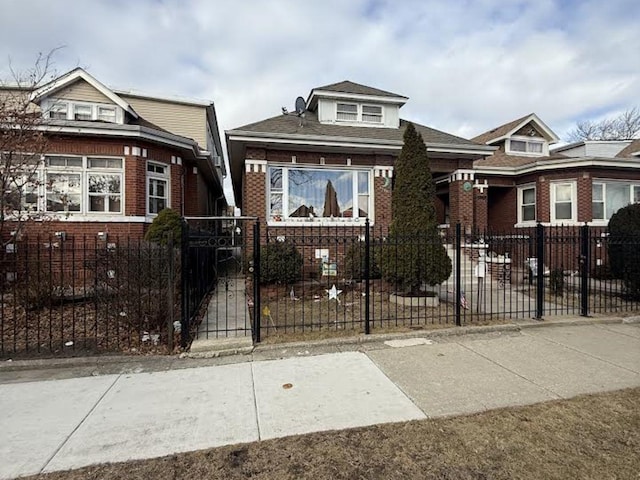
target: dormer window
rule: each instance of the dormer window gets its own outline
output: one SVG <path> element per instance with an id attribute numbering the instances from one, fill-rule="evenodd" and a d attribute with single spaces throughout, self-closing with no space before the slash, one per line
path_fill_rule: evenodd
<path id="1" fill-rule="evenodd" d="M 80 102 L 73 100 L 51 99 L 42 104 L 44 117 L 53 120 L 98 121 L 112 123 L 123 123 L 123 113 L 121 108 L 115 105 Z"/>
<path id="2" fill-rule="evenodd" d="M 528 140 L 510 139 L 510 145 L 509 149 L 511 152 L 518 153 L 543 154 L 544 150 L 544 141 L 532 140 Z"/>
<path id="3" fill-rule="evenodd" d="M 92 106 L 85 104 L 74 104 L 74 120 L 87 121 L 92 120 Z"/>
<path id="4" fill-rule="evenodd" d="M 115 107 L 108 107 L 98 106 L 97 117 L 98 120 L 115 123 L 116 121 L 116 111 Z"/>
<path id="5" fill-rule="evenodd" d="M 358 104 L 341 103 L 337 103 L 337 120 L 340 121 L 354 121 L 352 122 L 358 121 Z"/>
<path id="6" fill-rule="evenodd" d="M 68 105 L 65 103 L 54 103 L 51 107 L 49 111 L 49 119 L 59 119 L 66 120 L 67 118 Z"/>
<path id="7" fill-rule="evenodd" d="M 353 103 L 342 103 L 340 102 L 336 104 L 336 117 L 337 121 L 348 122 L 356 122 L 380 124 L 383 124 L 383 110 L 381 105 L 365 105 Z"/>
<path id="8" fill-rule="evenodd" d="M 382 123 L 382 106 L 366 105 L 362 105 L 362 122 L 378 123 Z"/>

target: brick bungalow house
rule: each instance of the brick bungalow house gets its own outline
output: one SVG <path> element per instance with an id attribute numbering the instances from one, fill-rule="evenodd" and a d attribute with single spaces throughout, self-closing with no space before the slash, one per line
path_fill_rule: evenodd
<path id="1" fill-rule="evenodd" d="M 39 127 L 48 137 L 47 150 L 41 159 L 34 186 L 20 194 L 23 210 L 36 211 L 43 221 L 30 222 L 25 231 L 43 233 L 63 232 L 66 237 L 80 235 L 140 238 L 159 210 L 169 207 L 184 215 L 221 215 L 227 206 L 222 187 L 225 170 L 215 110 L 212 102 L 148 95 L 137 92 L 110 89 L 81 68 L 76 68 L 34 91 L 22 92 L 13 87 L 2 87 L 0 94 L 5 99 L 11 95 L 28 94 L 35 110 L 44 117 Z"/>
<path id="2" fill-rule="evenodd" d="M 227 131 L 226 136 L 236 203 L 245 215 L 258 217 L 265 225 L 296 229 L 300 227 L 345 227 L 363 224 L 367 216 L 375 227 L 387 228 L 391 219 L 391 192 L 394 163 L 403 145 L 403 136 L 407 121 L 400 118 L 400 110 L 409 99 L 401 95 L 346 81 L 312 89 L 305 102 L 305 115 L 282 114 Z M 486 192 L 478 188 L 470 188 L 474 162 L 491 154 L 496 149 L 415 123 L 426 144 L 434 177 L 444 179 L 446 192 L 437 198 L 437 210 L 442 221 L 465 223 L 486 222 L 474 208 L 474 200 L 479 203 L 486 202 Z"/>
<path id="3" fill-rule="evenodd" d="M 577 226 L 586 223 L 595 226 L 606 226 L 613 213 L 629 203 L 640 202 L 640 140 L 612 141 L 583 141 L 552 149 L 551 145 L 559 141 L 557 135 L 533 113 L 474 137 L 473 141 L 498 148 L 491 156 L 475 161 L 472 174 L 474 183 L 486 186 L 487 196 L 487 226 L 496 230 L 505 230 L 530 227 L 539 222 L 545 225 Z"/>

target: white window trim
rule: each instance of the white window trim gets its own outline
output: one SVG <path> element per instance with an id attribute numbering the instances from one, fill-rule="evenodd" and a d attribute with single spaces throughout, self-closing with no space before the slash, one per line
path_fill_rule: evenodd
<path id="1" fill-rule="evenodd" d="M 512 136 L 507 140 L 506 145 L 506 151 L 507 153 L 519 156 L 530 156 L 534 157 L 541 156 L 545 156 L 549 155 L 549 147 L 548 143 L 544 138 L 540 137 L 516 136 Z M 511 140 L 523 142 L 526 142 L 527 146 L 527 151 L 525 152 L 514 150 L 511 149 Z M 528 151 L 528 145 L 532 143 L 542 144 L 542 152 L 532 152 Z"/>
<path id="2" fill-rule="evenodd" d="M 266 186 L 266 217 L 268 226 L 343 226 L 364 225 L 366 217 L 356 217 L 336 219 L 327 219 L 324 217 L 315 217 L 314 220 L 290 218 L 288 216 L 289 174 L 284 172 L 293 169 L 327 170 L 336 171 L 350 171 L 354 172 L 353 191 L 351 192 L 356 202 L 358 195 L 358 177 L 357 172 L 363 171 L 368 173 L 368 201 L 369 205 L 368 216 L 371 225 L 373 225 L 375 217 L 374 182 L 373 171 L 369 168 L 359 167 L 306 165 L 276 164 L 269 164 L 267 169 Z M 283 169 L 282 188 L 282 220 L 276 221 L 271 218 L 270 205 L 271 188 L 270 181 L 270 168 Z"/>
<path id="3" fill-rule="evenodd" d="M 346 100 L 344 101 L 337 101 L 334 103 L 335 109 L 335 122 L 348 125 L 361 125 L 363 124 L 369 126 L 385 126 L 385 108 L 383 105 L 372 103 L 360 103 Z M 344 120 L 338 119 L 338 104 L 343 104 L 356 106 L 356 120 Z M 367 121 L 363 120 L 363 107 L 373 107 L 380 108 L 379 122 Z M 375 115 L 373 114 L 365 114 L 368 115 Z"/>
<path id="4" fill-rule="evenodd" d="M 101 218 L 104 217 L 117 217 L 121 220 L 124 215 L 125 201 L 126 196 L 125 187 L 125 172 L 125 157 L 106 155 L 85 155 L 85 156 L 70 154 L 46 154 L 44 159 L 38 169 L 39 186 L 38 187 L 38 212 L 48 216 L 54 215 L 75 216 L 80 218 L 89 217 Z M 46 183 L 47 173 L 60 174 L 80 174 L 81 194 L 81 203 L 79 211 L 68 211 L 56 212 L 47 210 L 46 198 L 47 190 Z M 120 212 L 107 212 L 109 211 L 98 212 L 89 210 L 89 174 L 98 174 L 102 173 L 110 175 L 119 175 L 121 184 L 121 208 Z M 72 167 L 55 166 L 51 167 L 46 167 L 46 157 L 69 157 L 82 159 L 82 166 Z M 88 168 L 88 158 L 105 158 L 121 160 L 123 168 Z"/>
<path id="5" fill-rule="evenodd" d="M 536 224 L 538 216 L 537 193 L 537 188 L 535 182 L 530 184 L 519 185 L 517 188 L 517 226 L 531 226 Z M 534 204 L 534 220 L 528 221 L 523 220 L 523 215 L 522 208 L 524 207 L 523 198 L 523 194 L 524 190 L 528 190 L 533 188 L 535 197 Z"/>
<path id="6" fill-rule="evenodd" d="M 359 105 L 360 119 L 361 123 L 376 125 L 384 125 L 384 108 L 382 105 L 368 104 L 364 103 Z M 380 114 L 373 114 L 369 113 L 365 115 L 374 115 L 379 117 L 380 121 L 376 122 L 369 121 L 365 121 L 363 118 L 365 114 L 364 111 L 364 107 L 373 107 L 380 108 Z"/>
<path id="7" fill-rule="evenodd" d="M 151 160 L 146 162 L 145 167 L 145 171 L 146 175 L 145 180 L 146 187 L 145 192 L 146 216 L 153 218 L 158 214 L 150 212 L 150 194 L 149 181 L 150 179 L 163 180 L 167 182 L 166 195 L 166 203 L 165 208 L 171 208 L 171 171 L 170 164 L 168 164 Z M 163 174 L 148 171 L 148 165 L 160 166 L 165 168 L 165 173 Z"/>
<path id="8" fill-rule="evenodd" d="M 91 106 L 91 120 L 77 120 L 80 121 L 95 121 L 99 120 L 99 108 L 115 109 L 115 121 L 108 123 L 123 124 L 124 122 L 124 114 L 123 110 L 120 106 L 113 104 L 85 101 L 68 100 L 61 98 L 51 98 L 44 101 L 42 105 L 42 110 L 43 114 L 47 120 L 56 120 L 49 118 L 49 113 L 54 105 L 66 105 L 67 109 L 66 116 L 66 120 L 71 121 L 75 121 L 75 106 Z"/>
<path id="9" fill-rule="evenodd" d="M 634 204 L 634 188 L 640 189 L 640 181 L 614 179 L 594 178 L 592 181 L 592 193 L 593 191 L 593 185 L 598 184 L 603 185 L 603 209 L 606 216 L 606 184 L 617 183 L 630 186 L 630 191 L 629 204 Z M 592 196 L 591 209 L 591 224 L 595 226 L 607 226 L 610 219 L 597 219 L 593 218 L 593 198 Z"/>
<path id="10" fill-rule="evenodd" d="M 578 225 L 577 217 L 578 209 L 577 184 L 577 180 L 558 180 L 550 182 L 550 220 L 552 225 Z M 555 185 L 571 185 L 571 219 L 556 219 L 555 215 L 556 195 Z"/>

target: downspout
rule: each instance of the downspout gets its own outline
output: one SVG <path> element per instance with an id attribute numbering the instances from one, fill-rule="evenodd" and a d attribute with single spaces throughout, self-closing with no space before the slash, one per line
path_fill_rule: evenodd
<path id="1" fill-rule="evenodd" d="M 181 166 L 181 216 L 185 217 L 185 173 L 184 160 Z"/>

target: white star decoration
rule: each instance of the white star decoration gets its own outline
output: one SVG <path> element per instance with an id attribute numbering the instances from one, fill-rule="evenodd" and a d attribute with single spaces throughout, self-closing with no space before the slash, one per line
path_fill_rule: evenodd
<path id="1" fill-rule="evenodd" d="M 331 289 L 327 290 L 325 290 L 328 294 L 329 300 L 334 299 L 339 303 L 340 303 L 338 296 L 341 292 L 342 294 L 342 290 L 338 290 L 334 284 Z"/>

